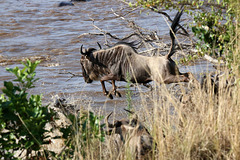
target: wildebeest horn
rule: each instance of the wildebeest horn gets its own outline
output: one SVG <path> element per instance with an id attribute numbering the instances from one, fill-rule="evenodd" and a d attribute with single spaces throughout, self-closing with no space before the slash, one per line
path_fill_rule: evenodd
<path id="1" fill-rule="evenodd" d="M 81 54 L 86 55 L 85 51 L 84 53 L 83 50 L 83 45 L 81 45 L 80 52 Z"/>
<path id="2" fill-rule="evenodd" d="M 106 116 L 104 120 L 105 124 L 106 122 L 107 127 L 113 128 L 114 126 L 114 125 L 109 123 L 108 120 L 111 115 L 113 112 L 112 112 Z"/>
<path id="3" fill-rule="evenodd" d="M 97 43 L 100 49 L 102 49 L 101 45 L 100 45 L 98 41 Z"/>
<path id="4" fill-rule="evenodd" d="M 124 108 L 124 110 L 132 114 L 134 114 L 134 112 Z"/>
<path id="5" fill-rule="evenodd" d="M 137 114 L 134 113 L 134 112 L 124 108 L 124 110 L 130 113 L 130 114 L 134 114 L 133 120 L 134 119 L 138 120 L 138 118 Z"/>

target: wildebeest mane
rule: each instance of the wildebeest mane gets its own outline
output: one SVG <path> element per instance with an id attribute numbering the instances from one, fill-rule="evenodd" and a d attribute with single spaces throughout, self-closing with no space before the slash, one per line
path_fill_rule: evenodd
<path id="1" fill-rule="evenodd" d="M 126 45 L 134 49 L 136 52 L 137 54 L 136 48 L 137 50 L 137 46 L 142 42 L 135 41 L 129 42 L 121 41 L 118 42 L 112 46 L 114 46 L 124 44 L 122 45 Z"/>
<path id="2" fill-rule="evenodd" d="M 132 55 L 133 54 L 137 54 L 136 50 L 135 49 L 132 45 L 131 43 L 121 42 L 119 42 L 119 43 L 110 48 L 106 49 L 103 49 L 93 52 L 91 56 L 90 54 L 90 61 L 101 66 L 110 66 L 118 64 L 121 62 L 124 65 L 128 65 L 126 60 L 128 55 L 130 58 Z"/>
<path id="3" fill-rule="evenodd" d="M 111 72 L 114 77 L 115 75 L 115 80 L 127 81 L 126 80 L 127 74 L 132 74 L 130 65 L 132 65 L 132 63 L 135 63 L 135 56 L 137 53 L 134 46 L 137 44 L 134 42 L 129 43 L 125 42 L 118 42 L 118 43 L 114 45 L 114 46 L 107 49 L 102 49 L 91 52 L 87 54 L 88 59 L 94 64 L 99 66 L 101 68 L 108 68 Z M 133 77 L 133 74 L 129 76 Z"/>

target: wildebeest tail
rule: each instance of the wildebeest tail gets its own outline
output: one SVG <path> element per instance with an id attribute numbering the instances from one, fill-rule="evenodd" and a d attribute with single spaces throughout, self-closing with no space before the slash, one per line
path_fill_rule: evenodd
<path id="1" fill-rule="evenodd" d="M 177 32 L 178 28 L 177 27 L 179 23 L 180 18 L 183 12 L 183 5 L 181 8 L 181 11 L 178 11 L 173 21 L 171 27 L 170 32 L 171 42 L 172 40 L 171 45 L 171 47 L 169 52 L 166 56 L 168 60 L 175 52 L 175 35 L 173 35 Z"/>

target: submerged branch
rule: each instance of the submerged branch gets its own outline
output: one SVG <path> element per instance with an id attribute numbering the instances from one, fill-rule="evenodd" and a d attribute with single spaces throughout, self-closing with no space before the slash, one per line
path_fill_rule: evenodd
<path id="1" fill-rule="evenodd" d="M 83 77 L 83 76 L 79 74 L 75 74 L 71 72 L 61 72 L 58 74 L 71 74 L 72 75 L 68 80 L 67 78 L 66 82 L 73 78 L 74 77 Z"/>

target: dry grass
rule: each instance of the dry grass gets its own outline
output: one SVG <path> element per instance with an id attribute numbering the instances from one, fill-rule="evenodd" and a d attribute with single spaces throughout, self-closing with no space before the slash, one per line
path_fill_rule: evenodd
<path id="1" fill-rule="evenodd" d="M 170 90 L 164 85 L 158 86 L 152 91 L 150 95 L 141 94 L 143 107 L 139 109 L 138 113 L 145 125 L 149 130 L 157 145 L 152 157 L 146 159 L 160 159 L 164 160 L 181 159 L 233 159 L 240 159 L 240 90 L 239 85 L 225 88 L 220 87 L 219 92 L 217 95 L 213 93 L 213 88 L 210 83 L 208 83 L 207 92 L 198 86 L 192 84 L 186 87 L 186 84 L 180 84 L 178 93 L 174 90 Z M 92 140 L 84 147 L 80 145 L 82 140 L 78 138 L 81 133 L 75 136 L 75 142 L 76 146 L 73 159 L 134 159 L 134 155 L 131 154 L 127 146 L 119 147 L 114 141 L 120 138 L 118 137 L 107 137 L 103 143 L 98 140 Z M 229 76 L 222 76 L 220 80 L 224 83 Z M 80 154 L 83 149 L 86 153 L 85 158 Z M 181 98 L 179 98 L 179 94 L 182 94 Z M 109 140 L 111 138 L 115 139 L 113 141 Z"/>

